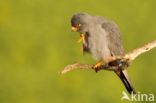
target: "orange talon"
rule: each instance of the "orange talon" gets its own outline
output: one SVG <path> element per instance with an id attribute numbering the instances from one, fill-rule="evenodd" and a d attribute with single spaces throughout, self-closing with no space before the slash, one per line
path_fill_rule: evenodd
<path id="1" fill-rule="evenodd" d="M 97 73 L 100 69 L 100 67 L 104 64 L 103 61 L 100 61 L 96 63 L 93 67 L 93 68 Z"/>
<path id="2" fill-rule="evenodd" d="M 94 66 L 94 68 L 97 68 L 101 66 L 102 65 L 102 61 L 97 62 Z"/>
<path id="3" fill-rule="evenodd" d="M 83 35 L 81 32 L 80 37 L 78 41 L 78 43 L 83 42 L 84 42 L 84 33 Z"/>

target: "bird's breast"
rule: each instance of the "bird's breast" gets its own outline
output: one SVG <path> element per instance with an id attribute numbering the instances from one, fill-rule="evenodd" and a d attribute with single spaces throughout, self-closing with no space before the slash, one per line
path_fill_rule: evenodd
<path id="1" fill-rule="evenodd" d="M 109 48 L 108 47 L 108 41 L 107 37 L 108 33 L 101 27 L 98 26 L 98 27 L 90 29 L 88 33 L 89 33 L 88 42 L 88 47 L 91 53 L 96 60 L 101 60 L 106 61 L 107 58 L 111 55 L 110 52 Z"/>

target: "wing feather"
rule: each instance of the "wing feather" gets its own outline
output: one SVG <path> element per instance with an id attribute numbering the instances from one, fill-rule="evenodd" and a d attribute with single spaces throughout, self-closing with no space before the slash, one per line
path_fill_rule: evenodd
<path id="1" fill-rule="evenodd" d="M 108 40 L 108 46 L 111 52 L 111 55 L 115 56 L 119 55 L 123 55 L 124 53 L 123 47 L 121 43 L 120 32 L 117 25 L 113 22 L 111 21 L 106 21 L 102 23 L 102 28 L 106 30 L 106 32 L 108 32 L 107 38 Z"/>

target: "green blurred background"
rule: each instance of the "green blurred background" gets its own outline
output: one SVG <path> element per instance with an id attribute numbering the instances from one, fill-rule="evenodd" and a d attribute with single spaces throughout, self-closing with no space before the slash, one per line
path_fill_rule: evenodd
<path id="1" fill-rule="evenodd" d="M 125 89 L 121 82 L 114 73 L 106 71 L 102 71 L 96 74 L 94 71 L 78 70 L 73 71 L 64 75 L 60 75 L 59 73 L 65 65 L 78 61 L 82 63 L 95 63 L 95 62 L 90 55 L 83 56 L 80 49 L 81 45 L 76 42 L 79 37 L 78 33 L 71 32 L 70 19 L 73 14 L 77 12 L 87 12 L 94 15 L 101 15 L 115 21 L 119 25 L 122 35 L 123 43 L 124 47 L 127 52 L 146 43 L 156 39 L 156 0 L 89 0 L 17 0 L 1 0 L 0 3 L 0 103 L 111 103 L 130 102 L 120 100 L 122 95 L 122 91 Z M 151 93 L 156 94 L 156 65 L 155 67 L 156 60 L 156 48 L 151 51 L 138 57 L 133 63 L 129 69 L 129 74 L 136 90 L 142 93 Z"/>

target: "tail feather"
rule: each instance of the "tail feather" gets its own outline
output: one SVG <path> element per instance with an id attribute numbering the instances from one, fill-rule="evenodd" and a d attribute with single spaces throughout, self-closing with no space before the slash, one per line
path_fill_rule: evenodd
<path id="1" fill-rule="evenodd" d="M 115 71 L 115 72 L 119 77 L 123 83 L 128 92 L 131 94 L 133 93 L 134 95 L 136 93 L 131 84 L 129 80 L 128 81 L 128 76 L 126 76 L 126 72 L 121 70 L 122 71 Z"/>

